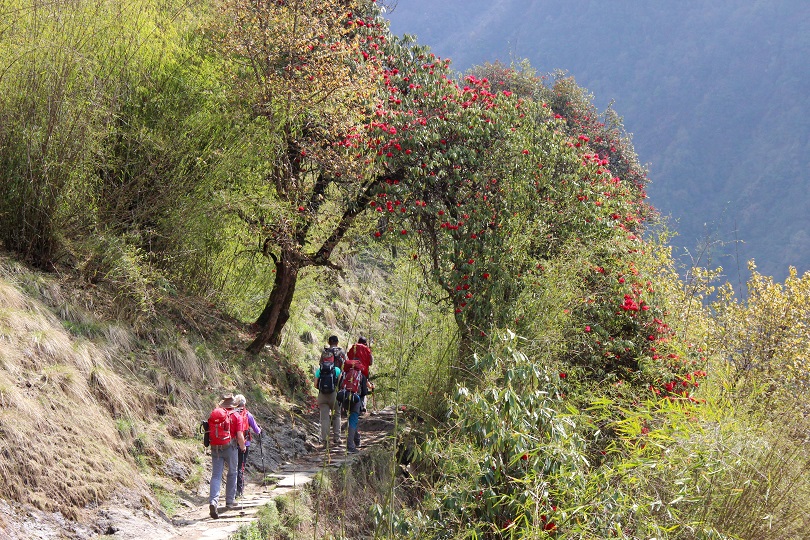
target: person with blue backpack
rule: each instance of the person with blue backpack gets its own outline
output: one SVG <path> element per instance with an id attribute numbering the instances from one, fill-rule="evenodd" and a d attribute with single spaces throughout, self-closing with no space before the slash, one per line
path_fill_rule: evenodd
<path id="1" fill-rule="evenodd" d="M 320 412 L 321 443 L 324 449 L 328 449 L 329 443 L 329 434 L 330 416 L 333 429 L 333 441 L 336 448 L 341 444 L 340 433 L 341 415 L 340 407 L 337 406 L 338 381 L 341 373 L 341 369 L 346 359 L 346 353 L 339 345 L 338 337 L 333 335 L 328 338 L 328 346 L 324 348 L 321 354 L 319 367 L 315 371 L 316 386 L 318 390 L 317 402 Z"/>

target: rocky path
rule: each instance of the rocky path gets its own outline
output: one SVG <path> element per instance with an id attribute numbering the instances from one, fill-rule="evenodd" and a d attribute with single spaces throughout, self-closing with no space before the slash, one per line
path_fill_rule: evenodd
<path id="1" fill-rule="evenodd" d="M 391 407 L 365 415 L 361 420 L 362 445 L 358 454 L 347 454 L 345 446 L 328 451 L 321 449 L 315 450 L 296 460 L 285 464 L 278 469 L 250 482 L 246 482 L 244 497 L 237 500 L 240 510 L 224 511 L 224 492 L 220 499 L 220 519 L 211 519 L 208 513 L 207 497 L 200 497 L 186 510 L 173 517 L 174 530 L 162 538 L 169 540 L 225 540 L 243 526 L 255 520 L 259 509 L 275 497 L 299 488 L 311 482 L 315 475 L 326 467 L 338 467 L 355 459 L 383 441 L 393 433 L 395 409 Z M 248 461 L 259 459 L 257 455 L 251 454 Z M 313 425 L 317 429 L 317 420 Z"/>

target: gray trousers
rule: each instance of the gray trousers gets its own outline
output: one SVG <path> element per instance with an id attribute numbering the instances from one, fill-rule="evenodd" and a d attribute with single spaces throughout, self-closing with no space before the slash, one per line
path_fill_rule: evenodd
<path id="1" fill-rule="evenodd" d="M 236 496 L 236 490 L 238 466 L 238 454 L 239 450 L 236 442 L 231 442 L 229 445 L 220 447 L 214 446 L 211 447 L 212 462 L 212 474 L 209 493 L 209 504 L 218 506 L 222 479 L 223 470 L 227 467 L 226 485 L 226 504 L 233 504 Z"/>
<path id="2" fill-rule="evenodd" d="M 317 399 L 320 412 L 321 444 L 326 444 L 328 441 L 330 418 L 331 414 L 331 421 L 333 429 L 333 439 L 335 443 L 339 443 L 340 439 L 341 411 L 336 401 L 337 395 L 337 390 L 329 394 L 324 394 L 319 392 Z"/>

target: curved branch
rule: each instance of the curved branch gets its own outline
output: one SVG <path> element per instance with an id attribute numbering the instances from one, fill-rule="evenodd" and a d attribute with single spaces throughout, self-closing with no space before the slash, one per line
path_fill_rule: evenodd
<path id="1" fill-rule="evenodd" d="M 402 180 L 404 176 L 404 171 L 400 170 L 393 174 L 377 176 L 366 184 L 356 199 L 345 210 L 339 222 L 330 236 L 326 239 L 318 250 L 311 258 L 316 265 L 329 265 L 328 261 L 332 252 L 348 231 L 357 216 L 367 208 L 369 203 L 373 198 L 376 188 L 387 179 Z"/>
<path id="2" fill-rule="evenodd" d="M 273 241 L 271 237 L 267 237 L 264 241 L 262 248 L 262 252 L 263 256 L 271 258 L 276 266 L 280 263 L 277 257 L 270 249 Z"/>

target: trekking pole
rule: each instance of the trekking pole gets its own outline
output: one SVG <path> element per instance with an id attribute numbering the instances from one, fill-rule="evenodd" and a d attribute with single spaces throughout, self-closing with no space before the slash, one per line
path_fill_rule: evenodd
<path id="1" fill-rule="evenodd" d="M 263 452 L 263 443 L 262 445 L 263 438 L 261 434 L 257 434 L 258 443 L 259 443 L 261 459 L 262 463 L 262 473 L 263 477 L 262 480 L 262 488 L 265 488 L 266 484 L 266 479 L 267 473 L 265 467 L 265 462 Z"/>

